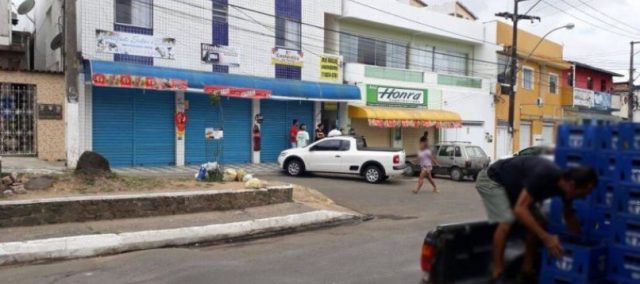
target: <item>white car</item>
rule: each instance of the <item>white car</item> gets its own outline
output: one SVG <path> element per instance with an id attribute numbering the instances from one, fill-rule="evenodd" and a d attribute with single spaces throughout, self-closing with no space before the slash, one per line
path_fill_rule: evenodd
<path id="1" fill-rule="evenodd" d="M 362 175 L 368 183 L 378 183 L 391 177 L 401 175 L 407 167 L 405 163 L 406 156 L 404 150 L 392 149 L 372 148 L 366 147 L 366 141 L 363 137 L 340 136 L 326 138 L 311 144 L 306 147 L 290 149 L 282 151 L 278 159 L 279 166 L 291 176 L 298 176 L 306 172 L 317 172 L 347 174 Z"/>

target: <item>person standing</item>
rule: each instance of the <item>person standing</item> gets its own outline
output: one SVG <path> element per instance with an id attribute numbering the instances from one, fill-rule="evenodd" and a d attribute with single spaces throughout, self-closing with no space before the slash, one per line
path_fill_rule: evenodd
<path id="1" fill-rule="evenodd" d="M 547 199 L 553 197 L 560 197 L 564 203 L 564 219 L 570 232 L 574 234 L 580 234 L 580 224 L 573 210 L 572 201 L 586 196 L 593 191 L 598 182 L 598 174 L 593 168 L 582 166 L 563 170 L 551 161 L 537 156 L 518 156 L 511 158 L 497 161 L 488 168 L 481 171 L 478 175 L 476 183 L 476 188 L 484 204 L 489 220 L 497 224 L 493 237 L 491 283 L 504 283 L 504 254 L 508 235 L 514 221 L 520 222 L 527 229 L 528 233 L 525 239 L 526 247 L 523 262 L 521 276 L 531 279 L 537 254 L 537 242 L 542 241 L 552 256 L 559 257 L 564 253 L 558 236 L 551 234 L 544 228 L 542 218 L 537 206 Z"/>
<path id="2" fill-rule="evenodd" d="M 297 133 L 296 137 L 297 147 L 299 148 L 303 148 L 307 146 L 309 142 L 310 137 L 308 132 L 306 131 L 306 127 L 305 123 L 300 125 L 300 129 Z"/>
<path id="3" fill-rule="evenodd" d="M 422 137 L 421 136 L 420 140 L 418 156 L 420 161 L 420 165 L 421 169 L 416 188 L 413 192 L 416 194 L 419 192 L 424 183 L 425 177 L 433 187 L 433 192 L 437 193 L 439 192 L 431 174 L 432 170 L 434 164 L 438 165 L 437 160 L 433 157 L 426 138 Z"/>
<path id="4" fill-rule="evenodd" d="M 324 127 L 322 123 L 318 124 L 316 129 L 315 132 L 315 141 L 318 141 L 324 138 L 325 138 Z"/>
<path id="5" fill-rule="evenodd" d="M 290 128 L 289 135 L 289 140 L 291 144 L 291 148 L 296 148 L 297 146 L 297 135 L 299 130 L 298 129 L 298 120 L 296 119 L 294 119 Z"/>

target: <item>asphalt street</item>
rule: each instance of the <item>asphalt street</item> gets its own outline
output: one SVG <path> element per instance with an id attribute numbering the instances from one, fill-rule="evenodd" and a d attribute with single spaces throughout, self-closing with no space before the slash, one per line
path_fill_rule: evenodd
<path id="1" fill-rule="evenodd" d="M 264 178 L 300 184 L 320 191 L 331 198 L 338 204 L 376 217 L 372 220 L 363 223 L 231 244 L 205 247 L 170 248 L 141 251 L 105 257 L 84 259 L 46 264 L 0 268 L 0 283 L 247 283 L 418 283 L 421 276 L 419 261 L 421 244 L 427 232 L 439 224 L 485 219 L 484 209 L 471 181 L 455 182 L 445 179 L 436 179 L 441 192 L 433 194 L 427 184 L 417 196 L 410 192 L 415 186 L 416 178 L 397 178 L 381 185 L 370 185 L 357 178 L 315 175 L 301 178 L 291 178 L 278 173 Z"/>

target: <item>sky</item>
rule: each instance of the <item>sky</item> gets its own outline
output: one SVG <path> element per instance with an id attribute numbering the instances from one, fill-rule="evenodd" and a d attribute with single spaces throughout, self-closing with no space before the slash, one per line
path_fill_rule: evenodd
<path id="1" fill-rule="evenodd" d="M 578 61 L 628 76 L 630 48 L 630 40 L 640 41 L 640 0 L 541 0 L 528 15 L 541 16 L 541 22 L 532 23 L 528 21 L 519 21 L 519 27 L 539 35 L 543 35 L 554 28 L 571 23 L 575 23 L 575 28 L 571 30 L 559 30 L 551 34 L 548 38 L 564 46 L 564 55 L 565 59 Z M 513 12 L 513 0 L 462 0 L 460 1 L 479 17 L 479 21 L 490 21 L 500 18 L 493 16 L 497 12 L 507 11 Z M 519 4 L 520 14 L 525 12 L 539 0 L 527 0 Z M 640 54 L 635 59 L 635 67 L 640 71 Z M 614 78 L 614 81 L 623 81 L 627 78 Z M 640 43 L 636 47 L 636 51 L 640 51 Z M 640 72 L 635 72 L 636 78 Z M 557 7 L 560 11 L 550 5 Z"/>

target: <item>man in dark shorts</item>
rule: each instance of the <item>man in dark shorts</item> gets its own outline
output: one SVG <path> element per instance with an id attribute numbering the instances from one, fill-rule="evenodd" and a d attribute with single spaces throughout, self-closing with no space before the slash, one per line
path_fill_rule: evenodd
<path id="1" fill-rule="evenodd" d="M 553 197 L 561 197 L 564 201 L 564 216 L 567 226 L 572 233 L 579 233 L 580 227 L 571 205 L 572 200 L 584 197 L 592 192 L 598 181 L 597 173 L 591 167 L 579 167 L 562 170 L 550 160 L 541 157 L 531 156 L 522 156 L 497 161 L 487 169 L 480 172 L 477 179 L 476 188 L 483 200 L 489 220 L 498 223 L 493 237 L 492 268 L 492 278 L 494 283 L 501 283 L 504 266 L 503 260 L 507 238 L 513 221 L 520 221 L 528 230 L 525 257 L 523 265 L 523 275 L 533 275 L 533 268 L 536 252 L 536 243 L 538 239 L 542 241 L 552 255 L 559 257 L 563 252 L 558 236 L 549 234 L 544 228 L 537 212 L 537 206 L 546 199 Z"/>

